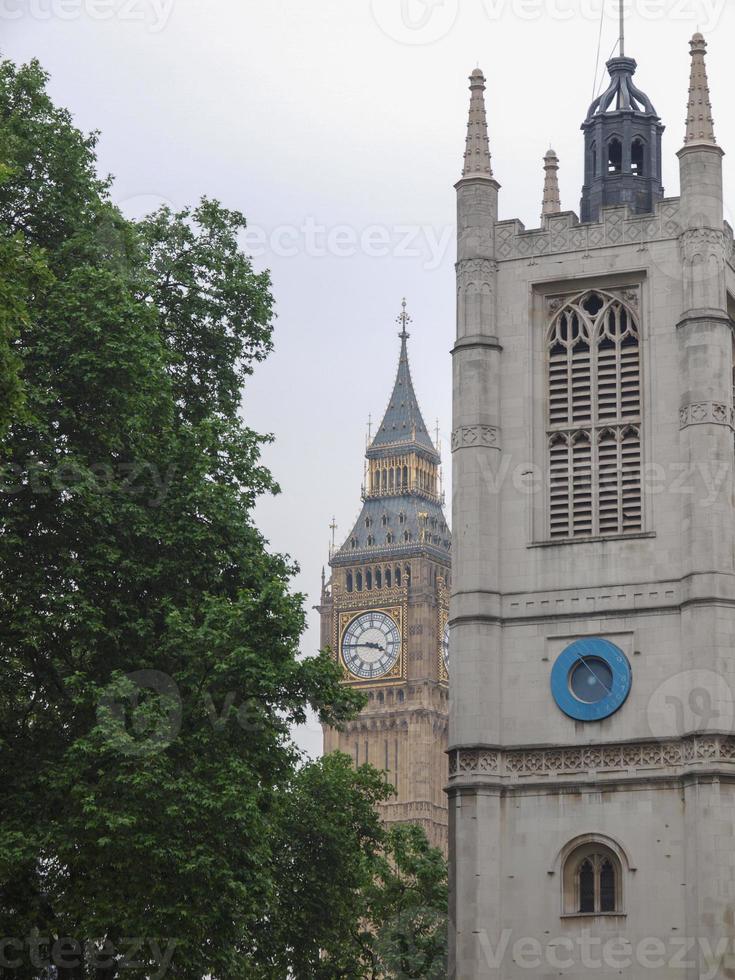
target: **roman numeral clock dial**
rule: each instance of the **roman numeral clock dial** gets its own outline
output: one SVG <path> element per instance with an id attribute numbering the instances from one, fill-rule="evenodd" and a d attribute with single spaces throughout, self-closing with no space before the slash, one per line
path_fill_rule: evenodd
<path id="1" fill-rule="evenodd" d="M 393 618 L 382 612 L 372 611 L 356 616 L 347 626 L 342 639 L 341 652 L 344 665 L 353 676 L 362 680 L 369 680 L 382 678 L 392 671 L 399 659 L 401 647 L 401 638 L 399 628 Z"/>

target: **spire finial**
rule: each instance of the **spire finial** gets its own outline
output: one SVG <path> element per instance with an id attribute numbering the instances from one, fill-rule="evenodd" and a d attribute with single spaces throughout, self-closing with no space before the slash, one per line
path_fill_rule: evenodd
<path id="1" fill-rule="evenodd" d="M 331 540 L 330 555 L 334 553 L 335 549 L 335 537 L 338 526 L 336 522 L 336 516 L 333 516 L 332 521 L 329 526 L 331 533 Z"/>
<path id="2" fill-rule="evenodd" d="M 484 94 L 486 86 L 484 74 L 478 66 L 472 73 L 470 77 L 470 86 L 471 96 L 465 154 L 462 177 L 493 177 L 491 161 Z"/>
<path id="3" fill-rule="evenodd" d="M 407 327 L 413 320 L 407 312 L 407 301 L 405 297 L 402 301 L 402 311 L 397 320 L 398 323 L 402 328 L 399 334 L 400 339 L 404 342 L 409 339 L 410 335 L 407 331 Z"/>
<path id="4" fill-rule="evenodd" d="M 561 202 L 558 178 L 559 160 L 555 151 L 550 148 L 544 158 L 545 179 L 542 206 L 542 218 L 548 215 L 561 213 Z"/>
<path id="5" fill-rule="evenodd" d="M 707 43 L 703 35 L 697 31 L 690 42 L 692 60 L 685 144 L 700 143 L 716 145 L 712 109 L 706 64 Z"/>
<path id="6" fill-rule="evenodd" d="M 619 52 L 621 57 L 625 57 L 625 0 L 619 0 L 620 29 L 619 42 L 620 51 Z"/>

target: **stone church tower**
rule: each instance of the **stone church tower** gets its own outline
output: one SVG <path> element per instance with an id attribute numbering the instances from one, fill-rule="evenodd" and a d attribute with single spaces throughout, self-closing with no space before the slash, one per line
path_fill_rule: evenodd
<path id="1" fill-rule="evenodd" d="M 324 728 L 324 753 L 339 750 L 351 755 L 356 765 L 367 763 L 385 771 L 397 794 L 381 807 L 385 823 L 414 822 L 423 826 L 432 844 L 447 850 L 447 809 L 448 625 L 451 538 L 442 507 L 439 453 L 427 430 L 414 392 L 407 351 L 409 317 L 403 304 L 400 353 L 395 385 L 383 420 L 367 450 L 366 475 L 361 513 L 346 542 L 330 556 L 331 580 L 323 585 L 320 609 L 323 648 L 330 647 L 345 671 L 345 682 L 364 691 L 370 700 L 365 710 L 341 732 Z"/>
<path id="2" fill-rule="evenodd" d="M 499 183 L 492 172 L 481 71 L 472 72 L 468 144 L 458 192 L 458 327 L 454 351 L 452 660 L 449 754 L 452 978 L 571 978 L 735 978 L 735 507 L 733 501 L 733 332 L 735 312 L 735 253 L 732 230 L 723 218 L 722 157 L 714 131 L 705 63 L 706 41 L 699 33 L 691 41 L 691 83 L 685 139 L 679 152 L 681 196 L 666 198 L 661 180 L 663 126 L 650 100 L 635 83 L 636 62 L 623 54 L 609 61 L 610 86 L 592 105 L 583 124 L 585 173 L 580 216 L 559 208 L 556 153 L 548 151 L 542 227 L 527 230 L 519 220 L 498 220 Z"/>

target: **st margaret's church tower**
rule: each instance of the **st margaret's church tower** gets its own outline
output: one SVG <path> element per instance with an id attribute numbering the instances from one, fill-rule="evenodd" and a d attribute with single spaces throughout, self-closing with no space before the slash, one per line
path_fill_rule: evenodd
<path id="1" fill-rule="evenodd" d="M 608 64 L 609 86 L 590 106 L 582 125 L 585 176 L 579 216 L 559 207 L 556 154 L 545 156 L 547 183 L 540 226 L 528 229 L 518 220 L 499 220 L 500 185 L 491 168 L 482 71 L 472 73 L 468 146 L 458 190 L 458 324 L 454 360 L 452 647 L 449 770 L 452 977 L 462 980 L 550 978 L 661 980 L 735 977 L 735 549 L 733 367 L 735 316 L 735 244 L 723 214 L 723 152 L 716 140 L 701 33 L 691 40 L 691 73 L 686 129 L 678 138 L 680 193 L 666 197 L 662 183 L 663 124 L 623 48 Z"/>

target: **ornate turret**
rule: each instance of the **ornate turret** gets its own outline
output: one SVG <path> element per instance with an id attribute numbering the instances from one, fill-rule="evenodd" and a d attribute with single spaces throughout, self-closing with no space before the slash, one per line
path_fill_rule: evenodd
<path id="1" fill-rule="evenodd" d="M 559 160 L 555 151 L 550 148 L 544 158 L 545 179 L 542 206 L 542 218 L 548 215 L 560 213 L 561 209 L 561 203 L 558 176 L 559 166 Z"/>
<path id="2" fill-rule="evenodd" d="M 582 128 L 585 135 L 585 178 L 581 206 L 581 221 L 586 222 L 598 221 L 602 207 L 627 204 L 636 213 L 652 213 L 657 201 L 663 198 L 661 148 L 664 127 L 651 101 L 632 81 L 638 64 L 634 59 L 622 56 L 611 59 L 607 64 L 610 77 L 609 87 L 591 105 Z"/>
<path id="3" fill-rule="evenodd" d="M 432 553 L 446 562 L 450 551 L 450 535 L 442 510 L 443 498 L 440 486 L 440 456 L 428 432 L 419 407 L 410 372 L 407 349 L 409 317 L 405 300 L 399 317 L 401 346 L 395 383 L 383 420 L 367 450 L 366 484 L 363 488 L 363 507 L 357 522 L 344 545 L 332 558 L 331 565 L 351 563 L 360 557 L 380 557 L 398 552 L 403 555 L 416 551 Z"/>

